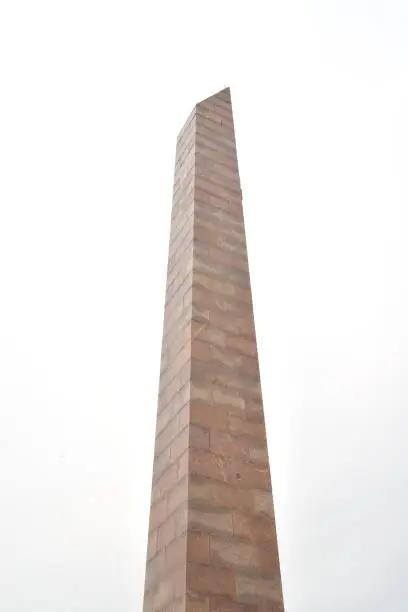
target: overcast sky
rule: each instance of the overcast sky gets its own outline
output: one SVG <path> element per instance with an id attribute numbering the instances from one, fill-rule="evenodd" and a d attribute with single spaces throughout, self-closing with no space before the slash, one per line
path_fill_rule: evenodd
<path id="1" fill-rule="evenodd" d="M 267 425 L 287 612 L 407 612 L 408 482 L 406 439 L 408 435 L 408 243 L 408 3 L 404 0 L 294 0 L 234 2 L 41 1 L 2 0 L 0 9 L 0 609 L 6 612 L 141 612 L 176 135 L 195 103 L 229 84 L 232 92 Z"/>

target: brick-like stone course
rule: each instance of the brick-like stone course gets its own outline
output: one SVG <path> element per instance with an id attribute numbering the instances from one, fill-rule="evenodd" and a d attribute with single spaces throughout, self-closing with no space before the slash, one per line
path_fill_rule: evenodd
<path id="1" fill-rule="evenodd" d="M 145 587 L 144 612 L 283 612 L 283 598 L 254 322 L 242 203 L 230 93 L 228 88 L 197 105 L 187 120 L 177 139 L 175 174 L 171 220 L 153 474 Z"/>

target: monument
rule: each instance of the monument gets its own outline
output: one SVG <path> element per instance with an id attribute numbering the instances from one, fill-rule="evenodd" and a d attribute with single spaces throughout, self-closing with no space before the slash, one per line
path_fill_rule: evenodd
<path id="1" fill-rule="evenodd" d="M 196 105 L 180 133 L 177 142 L 162 351 L 145 584 L 144 612 L 283 612 L 284 608 L 268 454 L 253 313 L 241 194 L 230 93 L 229 87 Z"/>

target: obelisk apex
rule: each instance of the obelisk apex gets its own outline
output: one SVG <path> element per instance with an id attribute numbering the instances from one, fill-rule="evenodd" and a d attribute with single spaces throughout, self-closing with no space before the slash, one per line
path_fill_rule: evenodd
<path id="1" fill-rule="evenodd" d="M 228 87 L 197 104 L 178 137 L 168 267 L 149 532 L 145 589 L 144 612 L 284 612 L 283 597 L 253 313 L 240 185 L 230 91 Z"/>

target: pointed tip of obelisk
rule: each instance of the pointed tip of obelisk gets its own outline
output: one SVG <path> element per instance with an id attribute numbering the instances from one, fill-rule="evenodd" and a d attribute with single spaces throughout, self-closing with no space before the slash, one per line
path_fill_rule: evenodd
<path id="1" fill-rule="evenodd" d="M 221 90 L 214 94 L 206 98 L 197 104 L 201 104 L 203 102 L 209 102 L 209 101 L 218 99 L 223 101 L 224 102 L 231 104 L 231 93 L 229 85 Z"/>
<path id="2" fill-rule="evenodd" d="M 211 104 L 214 103 L 221 102 L 225 105 L 232 107 L 230 87 L 228 86 L 217 92 L 195 104 L 195 105 L 187 119 L 184 125 L 180 131 L 177 138 L 177 142 L 179 142 L 188 126 L 190 125 L 197 112 L 201 105 L 207 103 Z M 233 112 L 231 107 L 230 112 Z"/>

